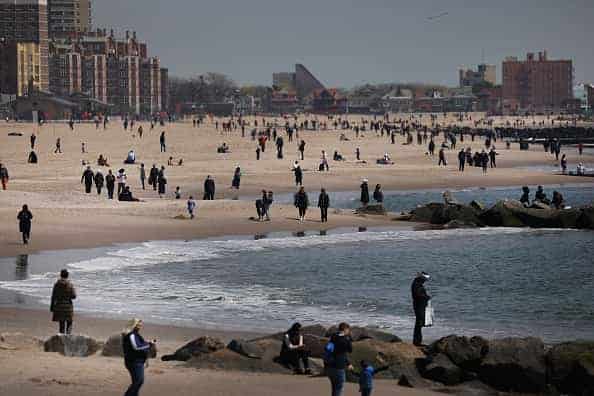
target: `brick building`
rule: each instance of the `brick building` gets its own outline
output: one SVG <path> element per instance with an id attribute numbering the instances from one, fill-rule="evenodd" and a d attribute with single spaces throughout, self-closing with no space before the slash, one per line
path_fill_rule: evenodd
<path id="1" fill-rule="evenodd" d="M 28 93 L 30 87 L 43 90 L 47 90 L 49 86 L 47 6 L 47 0 L 0 0 L 0 54 L 0 93 L 22 96 Z"/>
<path id="2" fill-rule="evenodd" d="M 521 61 L 516 58 L 507 58 L 503 63 L 503 81 L 502 92 L 504 113 L 521 113 L 526 112 L 537 113 L 560 112 L 566 110 L 569 103 L 573 98 L 573 69 L 571 60 L 548 60 L 546 51 L 538 53 L 538 58 L 532 53 L 527 53 L 527 60 Z"/>
<path id="3" fill-rule="evenodd" d="M 590 109 L 590 111 L 594 112 L 594 85 L 588 84 L 586 86 L 587 93 L 587 97 L 588 105 Z"/>
<path id="4" fill-rule="evenodd" d="M 168 82 L 167 69 L 161 67 L 159 59 L 154 57 L 148 57 L 148 46 L 137 39 L 136 33 L 125 32 L 125 38 L 117 38 L 112 30 L 108 35 L 106 30 L 99 29 L 93 32 L 80 33 L 73 37 L 54 39 L 51 43 L 51 72 L 52 78 L 51 91 L 62 96 L 67 96 L 82 92 L 92 98 L 112 105 L 114 113 L 151 114 L 165 110 L 168 100 Z M 80 67 L 80 73 L 75 69 Z"/>

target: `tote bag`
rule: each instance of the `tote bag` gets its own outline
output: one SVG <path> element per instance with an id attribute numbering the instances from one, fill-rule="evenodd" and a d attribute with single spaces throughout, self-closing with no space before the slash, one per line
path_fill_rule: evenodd
<path id="1" fill-rule="evenodd" d="M 425 318 L 424 327 L 429 327 L 433 326 L 434 320 L 434 310 L 432 306 L 431 301 L 429 301 L 425 310 Z"/>

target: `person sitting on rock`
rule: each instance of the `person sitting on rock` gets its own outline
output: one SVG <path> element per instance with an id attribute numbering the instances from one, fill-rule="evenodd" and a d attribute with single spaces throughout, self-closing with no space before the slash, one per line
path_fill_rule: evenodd
<path id="1" fill-rule="evenodd" d="M 309 368 L 309 361 L 308 363 L 309 352 L 305 346 L 301 332 L 302 327 L 300 323 L 294 323 L 291 327 L 285 334 L 283 338 L 283 343 L 281 348 L 280 359 L 282 364 L 294 370 L 296 374 L 311 374 L 311 370 Z M 302 362 L 303 368 L 300 367 Z"/>
<path id="2" fill-rule="evenodd" d="M 28 163 L 33 164 L 37 164 L 38 162 L 38 158 L 36 153 L 34 152 L 36 151 L 31 151 L 28 157 Z"/>
<path id="3" fill-rule="evenodd" d="M 538 186 L 537 190 L 535 194 L 535 202 L 539 202 L 548 205 L 550 205 L 550 199 L 549 201 L 545 193 L 542 186 Z"/>
<path id="4" fill-rule="evenodd" d="M 557 209 L 563 209 L 564 207 L 564 200 L 562 194 L 557 191 L 554 191 L 553 194 L 552 201 L 552 205 Z"/>
<path id="5" fill-rule="evenodd" d="M 335 150 L 334 154 L 333 155 L 333 160 L 336 161 L 343 161 L 345 160 L 343 156 L 339 152 Z"/>
<path id="6" fill-rule="evenodd" d="M 522 195 L 520 199 L 520 202 L 526 207 L 530 205 L 530 196 L 529 198 L 530 191 L 528 187 L 527 186 L 523 186 L 522 189 Z"/>
<path id="7" fill-rule="evenodd" d="M 217 153 L 229 153 L 229 146 L 224 142 L 222 145 L 217 148 Z"/>
<path id="8" fill-rule="evenodd" d="M 578 176 L 582 176 L 585 175 L 585 168 L 583 164 L 584 163 L 579 163 L 577 167 L 577 174 Z"/>

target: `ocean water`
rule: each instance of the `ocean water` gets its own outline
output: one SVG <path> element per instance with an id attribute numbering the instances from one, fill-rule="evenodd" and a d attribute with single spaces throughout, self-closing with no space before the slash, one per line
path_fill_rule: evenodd
<path id="1" fill-rule="evenodd" d="M 432 339 L 452 333 L 490 337 L 535 335 L 550 342 L 594 336 L 594 232 L 564 230 L 486 229 L 436 231 L 381 229 L 359 232 L 352 230 L 329 231 L 324 235 L 308 233 L 301 237 L 284 234 L 245 238 L 211 239 L 184 242 L 160 241 L 81 251 L 48 252 L 26 258 L 0 260 L 0 305 L 47 305 L 58 268 L 68 267 L 79 296 L 75 303 L 76 310 L 107 316 L 123 317 L 138 316 L 151 321 L 208 328 L 228 328 L 267 332 L 286 328 L 293 322 L 334 324 L 343 321 L 387 329 L 405 339 L 411 339 L 414 319 L 410 299 L 410 284 L 417 271 L 425 270 L 433 276 L 427 285 L 436 313 L 436 326 L 425 330 L 426 337 Z"/>
<path id="2" fill-rule="evenodd" d="M 399 213 L 403 211 L 408 212 L 417 206 L 431 202 L 443 202 L 442 194 L 445 189 L 384 191 L 384 205 L 388 211 Z M 498 187 L 484 188 L 473 187 L 469 188 L 450 189 L 455 199 L 463 203 L 470 203 L 473 199 L 481 202 L 488 207 L 499 200 L 510 199 L 515 199 L 519 200 L 522 194 L 521 187 Z M 544 185 L 544 189 L 550 200 L 554 190 L 561 192 L 567 205 L 575 207 L 594 204 L 594 184 L 585 185 Z M 352 191 L 350 192 L 329 192 L 332 207 L 343 209 L 354 209 L 360 206 L 360 192 Z M 293 194 L 280 194 L 275 198 L 277 203 L 292 204 Z M 319 191 L 309 192 L 310 201 L 313 206 L 317 206 L 317 197 Z M 537 186 L 529 185 L 531 192 L 532 200 Z M 375 186 L 370 183 L 370 197 L 371 199 Z"/>

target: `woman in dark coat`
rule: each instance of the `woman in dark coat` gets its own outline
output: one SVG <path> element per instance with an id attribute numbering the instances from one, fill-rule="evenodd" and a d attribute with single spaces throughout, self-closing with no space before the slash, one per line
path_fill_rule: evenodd
<path id="1" fill-rule="evenodd" d="M 303 222 L 305 217 L 308 206 L 309 206 L 309 202 L 307 194 L 304 190 L 304 187 L 301 187 L 297 193 L 295 194 L 294 201 L 294 205 L 298 208 L 299 212 L 299 222 Z"/>
<path id="2" fill-rule="evenodd" d="M 158 186 L 158 191 L 159 197 L 162 197 L 162 195 L 166 194 L 166 188 L 167 180 L 164 174 L 160 174 L 158 177 L 158 182 L 157 180 Z"/>
<path id="3" fill-rule="evenodd" d="M 232 183 L 232 188 L 239 189 L 240 187 L 241 170 L 240 167 L 236 167 L 233 178 Z"/>
<path id="4" fill-rule="evenodd" d="M 22 210 L 18 213 L 17 218 L 19 221 L 19 231 L 22 233 L 23 243 L 27 245 L 30 238 L 31 225 L 31 221 L 33 217 L 32 213 L 29 210 L 27 205 L 23 205 Z"/>
<path id="5" fill-rule="evenodd" d="M 68 279 L 69 275 L 68 271 L 64 269 L 60 273 L 60 279 L 55 284 L 52 291 L 50 311 L 53 313 L 53 322 L 59 322 L 59 333 L 64 334 L 71 334 L 73 318 L 73 305 L 72 300 L 76 298 L 76 293 L 74 287 Z"/>
<path id="6" fill-rule="evenodd" d="M 377 184 L 375 188 L 375 190 L 373 194 L 373 197 L 376 202 L 380 204 L 383 203 L 383 193 L 381 190 L 381 185 L 379 184 Z"/>
<path id="7" fill-rule="evenodd" d="M 363 179 L 363 181 L 360 187 L 361 191 L 360 201 L 365 207 L 369 202 L 370 201 L 369 194 L 369 190 L 368 183 L 367 179 Z"/>

